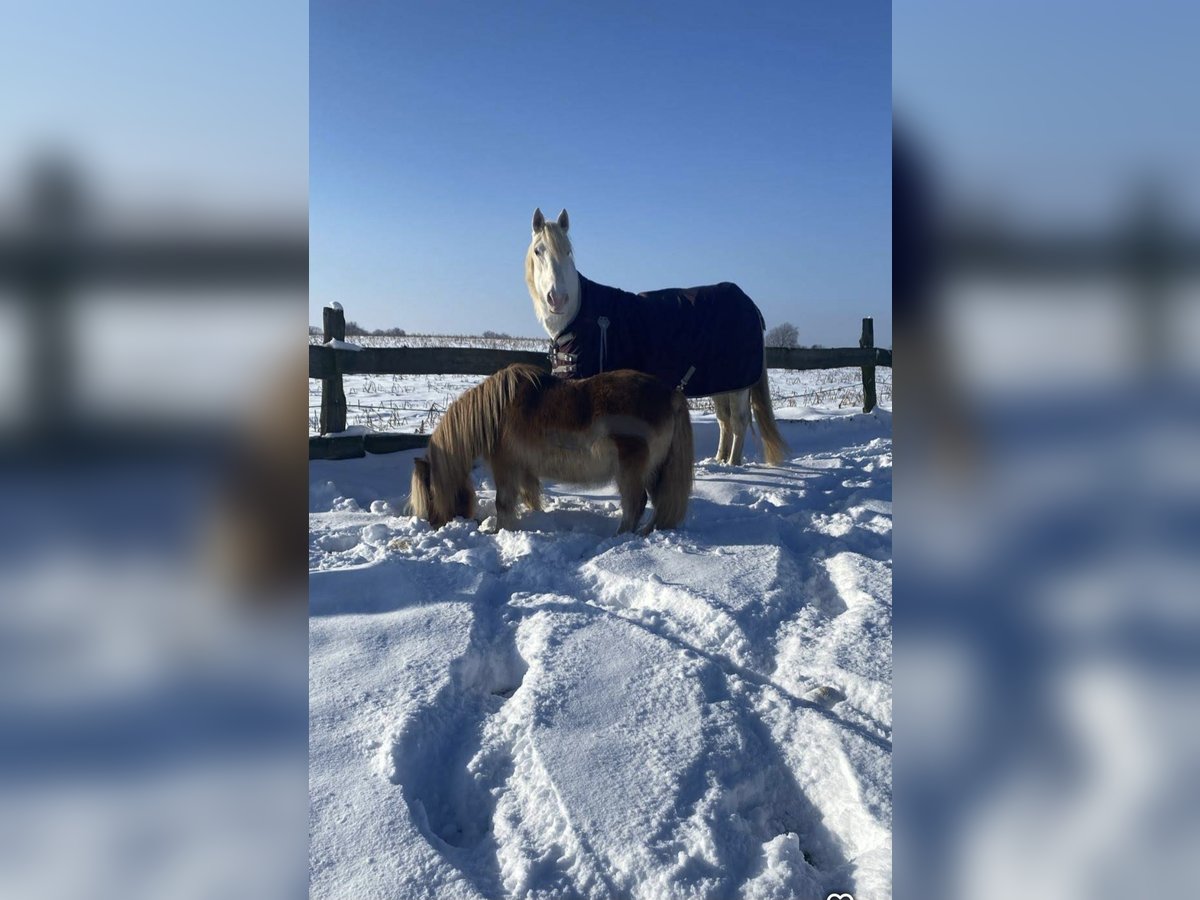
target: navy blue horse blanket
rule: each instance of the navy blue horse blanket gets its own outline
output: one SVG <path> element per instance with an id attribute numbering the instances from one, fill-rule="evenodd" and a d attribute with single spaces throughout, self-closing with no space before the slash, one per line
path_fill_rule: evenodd
<path id="1" fill-rule="evenodd" d="M 585 378 L 602 372 L 628 368 L 654 375 L 674 387 L 682 385 L 686 397 L 699 397 L 749 388 L 759 380 L 763 372 L 764 320 L 757 306 L 736 284 L 725 282 L 714 285 L 660 290 L 637 294 L 592 282 L 580 275 L 580 308 L 571 323 L 552 341 L 551 360 L 554 374 L 569 378 Z"/>

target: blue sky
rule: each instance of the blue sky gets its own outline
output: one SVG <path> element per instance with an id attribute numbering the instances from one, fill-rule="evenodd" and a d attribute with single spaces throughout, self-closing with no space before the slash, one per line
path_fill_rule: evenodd
<path id="1" fill-rule="evenodd" d="M 890 127 L 891 103 L 890 4 L 883 2 L 699 3 L 352 3 L 318 0 L 310 7 L 310 321 L 320 323 L 320 307 L 335 299 L 362 325 L 424 332 L 541 335 L 522 277 L 533 207 L 552 215 L 569 208 L 578 268 L 591 279 L 633 291 L 734 280 L 757 301 L 770 325 L 789 320 L 800 329 L 802 343 L 856 345 L 862 316 L 874 314 L 877 343 L 890 345 Z"/>
<path id="2" fill-rule="evenodd" d="M 290 0 L 212 0 L 163 3 L 143 0 L 91 4 L 75 0 L 41 0 L 37 3 L 5 4 L 0 34 L 0 55 L 6 75 L 0 87 L 0 195 L 8 188 L 2 182 L 23 178 L 31 159 L 49 149 L 69 155 L 104 210 L 119 202 L 133 211 L 152 209 L 169 216 L 181 210 L 211 214 L 219 221 L 236 216 L 271 219 L 278 210 L 304 215 L 308 185 L 308 15 L 304 5 Z"/>
<path id="3" fill-rule="evenodd" d="M 1094 229 L 1128 215 L 1129 204 L 1147 175 L 1163 180 L 1173 208 L 1194 217 L 1200 205 L 1200 183 L 1196 163 L 1200 150 L 1194 87 L 1200 80 L 1200 62 L 1195 51 L 1200 9 L 1190 0 L 1139 4 L 1127 2 L 1049 3 L 1032 0 L 966 4 L 953 0 L 923 0 L 905 3 L 894 25 L 896 108 L 934 162 L 943 189 L 978 212 L 984 207 L 1011 220 L 1042 220 L 1047 224 L 1075 221 Z"/>

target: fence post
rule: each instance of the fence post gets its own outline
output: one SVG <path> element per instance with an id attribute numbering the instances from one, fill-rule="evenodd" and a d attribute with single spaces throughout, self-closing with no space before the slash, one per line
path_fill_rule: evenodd
<path id="1" fill-rule="evenodd" d="M 869 413 L 874 409 L 877 403 L 876 390 L 876 369 L 874 365 L 862 366 L 863 393 L 864 399 L 863 413 Z M 859 344 L 860 348 L 869 349 L 874 349 L 873 325 L 873 317 L 865 317 L 862 321 L 862 330 Z"/>
<path id="2" fill-rule="evenodd" d="M 72 271 L 86 198 L 78 173 L 65 159 L 47 159 L 38 164 L 34 174 L 27 212 L 36 236 L 35 263 L 28 270 L 21 286 L 26 293 L 33 326 L 29 343 L 31 368 L 30 390 L 33 396 L 31 415 L 34 434 L 44 434 L 64 428 L 75 417 L 77 400 L 74 371 L 77 347 L 71 345 L 73 315 L 68 302 L 76 286 Z"/>
<path id="3" fill-rule="evenodd" d="M 340 432 L 346 430 L 347 407 L 342 376 L 335 368 L 333 376 L 322 379 L 322 394 L 320 420 L 320 434 L 326 434 Z M 323 310 L 323 337 L 326 344 L 332 340 L 345 341 L 345 319 L 344 312 L 340 307 L 326 306 Z M 329 348 L 330 356 L 336 361 L 335 350 Z"/>

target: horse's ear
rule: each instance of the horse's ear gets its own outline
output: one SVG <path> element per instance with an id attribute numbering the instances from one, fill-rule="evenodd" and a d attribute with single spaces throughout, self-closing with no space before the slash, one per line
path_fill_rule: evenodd
<path id="1" fill-rule="evenodd" d="M 560 212 L 557 218 L 557 223 L 565 234 L 569 229 L 569 217 L 566 209 L 564 207 Z"/>
<path id="2" fill-rule="evenodd" d="M 534 212 L 532 224 L 532 229 L 535 234 L 539 232 L 544 228 L 545 222 L 544 216 L 539 207 Z"/>

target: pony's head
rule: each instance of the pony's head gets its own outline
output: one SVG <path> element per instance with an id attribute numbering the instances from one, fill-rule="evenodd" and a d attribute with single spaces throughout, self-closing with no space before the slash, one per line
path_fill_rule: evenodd
<path id="1" fill-rule="evenodd" d="M 415 458 L 407 512 L 419 518 L 427 520 L 434 529 L 438 529 L 456 517 L 472 518 L 475 511 L 475 492 L 469 478 L 463 479 L 453 478 L 447 482 L 445 467 L 435 467 L 430 457 Z"/>
<path id="2" fill-rule="evenodd" d="M 555 337 L 574 319 L 580 304 L 579 278 L 574 263 L 571 243 L 567 235 L 569 224 L 568 213 L 564 208 L 555 221 L 547 223 L 539 207 L 534 213 L 532 225 L 532 237 L 525 260 L 526 281 L 538 319 L 551 337 Z"/>

